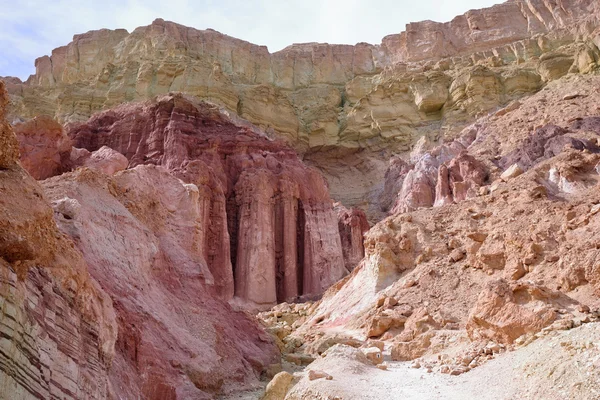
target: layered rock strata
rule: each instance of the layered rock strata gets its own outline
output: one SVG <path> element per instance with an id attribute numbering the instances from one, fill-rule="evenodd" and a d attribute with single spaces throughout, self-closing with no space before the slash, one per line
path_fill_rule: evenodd
<path id="1" fill-rule="evenodd" d="M 260 377 L 270 365 L 277 362 L 277 351 L 271 340 L 247 313 L 232 310 L 228 303 L 219 299 L 223 294 L 216 285 L 217 276 L 212 275 L 199 248 L 201 243 L 199 190 L 192 184 L 185 184 L 160 166 L 140 165 L 111 177 L 100 172 L 84 168 L 43 181 L 44 191 L 53 204 L 55 221 L 60 230 L 72 238 L 86 261 L 90 273 L 113 299 L 119 331 L 115 347 L 115 356 L 110 372 L 111 397 L 160 399 L 209 398 L 256 386 Z"/>
<path id="2" fill-rule="evenodd" d="M 15 135 L 5 119 L 5 107 L 8 101 L 4 85 L 0 82 L 0 326 L 3 335 L 0 341 L 0 397 L 15 399 L 47 398 L 83 399 L 106 399 L 110 393 L 109 370 L 115 354 L 114 346 L 117 335 L 117 325 L 111 299 L 90 276 L 83 257 L 70 240 L 59 232 L 52 217 L 52 210 L 46 201 L 41 186 L 18 164 L 19 146 Z M 49 166 L 54 167 L 54 159 Z"/>
<path id="3" fill-rule="evenodd" d="M 279 358 L 273 342 L 247 313 L 232 310 L 212 288 L 214 279 L 198 251 L 199 190 L 194 184 L 185 184 L 162 167 L 140 166 L 115 176 L 105 175 L 123 167 L 119 154 L 103 146 L 82 159 L 90 166 L 43 181 L 43 188 L 19 164 L 19 146 L 17 138 L 4 118 L 4 107 L 7 102 L 4 85 L 0 82 L 0 283 L 0 326 L 3 332 L 0 344 L 0 397 L 14 399 L 49 398 L 81 399 L 132 398 L 163 399 L 188 398 L 212 398 L 216 395 L 257 386 L 260 376 Z M 25 152 L 23 158 L 35 161 L 27 165 L 35 171 L 54 172 L 58 159 Z M 24 138 L 42 143 L 47 132 L 51 138 L 65 136 L 59 126 L 56 130 L 29 129 Z M 55 148 L 48 146 L 48 154 L 56 154 Z M 40 125 L 35 120 L 25 126 Z"/>
<path id="4" fill-rule="evenodd" d="M 197 30 L 159 19 L 130 33 L 124 30 L 98 30 L 75 36 L 73 42 L 36 61 L 36 73 L 24 83 L 14 78 L 5 78 L 13 100 L 12 114 L 16 120 L 44 114 L 56 117 L 62 122 L 84 121 L 92 114 L 124 102 L 144 100 L 173 91 L 179 91 L 220 104 L 275 136 L 285 139 L 325 174 L 334 197 L 347 206 L 363 206 L 372 221 L 382 216 L 377 206 L 369 206 L 377 196 L 385 170 L 380 161 L 394 153 L 410 151 L 419 137 L 425 136 L 434 141 L 443 136 L 452 137 L 477 117 L 542 88 L 548 83 L 570 73 L 590 73 L 598 67 L 598 3 L 590 0 L 574 0 L 554 2 L 512 0 L 486 9 L 470 11 L 446 23 L 428 21 L 408 24 L 405 32 L 384 38 L 380 45 L 358 44 L 354 46 L 310 43 L 294 45 L 272 54 L 263 46 L 258 46 L 209 30 Z M 338 173 L 349 168 L 356 173 L 351 181 Z"/>
<path id="5" fill-rule="evenodd" d="M 423 142 L 407 160 L 393 159 L 386 175 L 388 181 L 382 200 L 391 206 L 400 204 L 391 216 L 377 224 L 366 234 L 365 257 L 350 276 L 332 287 L 321 300 L 300 313 L 285 314 L 283 305 L 265 316 L 281 334 L 284 350 L 290 360 L 316 359 L 335 344 L 357 347 L 385 346 L 391 350 L 392 359 L 402 361 L 415 360 L 413 367 L 457 375 L 477 367 L 500 352 L 522 346 L 559 330 L 568 330 L 600 319 L 598 292 L 600 201 L 598 165 L 600 161 L 598 107 L 600 82 L 597 76 L 563 78 L 530 98 L 482 118 L 462 132 L 459 138 L 438 147 Z M 411 172 L 427 179 L 408 179 Z M 328 372 L 333 376 L 344 370 L 331 368 Z"/>
<path id="6" fill-rule="evenodd" d="M 75 146 L 93 152 L 106 145 L 129 159 L 129 168 L 144 164 L 161 165 L 188 185 L 188 191 L 197 197 L 198 210 L 194 218 L 198 235 L 194 250 L 199 260 L 203 260 L 209 281 L 221 298 L 230 299 L 234 296 L 259 304 L 271 304 L 304 296 L 317 296 L 346 273 L 337 219 L 325 182 L 317 170 L 305 167 L 294 151 L 280 142 L 269 139 L 257 129 L 249 125 L 237 124 L 217 107 L 204 103 L 196 103 L 180 95 L 159 98 L 147 103 L 126 105 L 96 115 L 85 123 L 72 125 L 68 133 Z M 354 246 L 362 246 L 357 235 Z"/>

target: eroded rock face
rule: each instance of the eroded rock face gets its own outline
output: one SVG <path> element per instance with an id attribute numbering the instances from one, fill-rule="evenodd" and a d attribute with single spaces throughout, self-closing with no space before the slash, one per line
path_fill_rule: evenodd
<path id="1" fill-rule="evenodd" d="M 369 225 L 364 211 L 357 209 L 348 209 L 339 203 L 335 203 L 335 207 L 338 219 L 338 224 L 346 268 L 351 271 L 361 261 L 364 256 L 364 250 L 363 239 L 365 234 L 369 229 Z"/>
<path id="2" fill-rule="evenodd" d="M 80 167 L 85 167 L 99 171 L 108 175 L 112 175 L 118 172 L 126 169 L 128 165 L 128 161 L 126 157 L 114 150 L 106 146 L 102 146 L 101 148 L 93 152 L 91 152 L 85 149 L 76 148 L 72 148 L 69 156 L 69 160 L 64 163 L 64 169 L 74 169 Z"/>
<path id="3" fill-rule="evenodd" d="M 383 192 L 381 207 L 385 210 L 392 192 L 397 191 L 391 213 L 400 213 L 412 211 L 423 207 L 442 206 L 459 202 L 478 196 L 478 189 L 485 184 L 488 178 L 488 169 L 485 164 L 469 154 L 461 141 L 455 141 L 451 143 L 436 147 L 429 151 L 414 156 L 417 160 L 414 164 L 401 161 L 392 161 L 387 172 Z"/>
<path id="4" fill-rule="evenodd" d="M 220 275 L 209 268 L 202 238 L 206 234 L 199 188 L 194 184 L 185 184 L 162 166 L 140 165 L 111 177 L 86 168 L 43 181 L 46 193 L 53 202 L 56 221 L 61 231 L 72 237 L 87 263 L 90 273 L 114 300 L 119 329 L 115 359 L 110 370 L 110 379 L 114 396 L 133 398 L 140 396 L 150 399 L 209 398 L 221 393 L 244 388 L 254 384 L 266 367 L 277 361 L 277 351 L 272 341 L 245 312 L 233 311 L 227 302 L 218 299 L 233 295 L 231 268 L 228 275 Z"/>
<path id="5" fill-rule="evenodd" d="M 200 205 L 196 219 L 199 225 L 199 251 L 212 275 L 219 293 L 225 300 L 234 296 L 259 304 L 270 304 L 303 296 L 317 296 L 346 273 L 337 219 L 324 179 L 316 170 L 308 168 L 299 160 L 295 152 L 279 142 L 270 140 L 253 126 L 236 124 L 215 106 L 191 101 L 180 95 L 163 97 L 148 103 L 122 106 L 94 116 L 86 123 L 72 126 L 69 132 L 75 146 L 93 152 L 105 145 L 127 157 L 130 168 L 142 164 L 152 164 L 164 166 L 183 181 L 193 186 Z"/>
<path id="6" fill-rule="evenodd" d="M 410 151 L 418 139 L 425 136 L 436 142 L 441 136 L 452 137 L 478 117 L 534 92 L 568 74 L 589 74 L 599 66 L 598 4 L 588 0 L 568 0 L 551 6 L 539 1 L 511 1 L 482 10 L 471 11 L 444 24 L 428 21 L 409 24 L 405 32 L 384 38 L 379 45 L 359 44 L 353 46 L 312 43 L 290 46 L 271 55 L 264 46 L 258 46 L 209 30 L 198 30 L 159 19 L 130 33 L 123 30 L 98 30 L 75 36 L 73 41 L 36 61 L 36 73 L 25 84 L 14 78 L 6 78 L 12 97 L 14 118 L 26 118 L 48 114 L 63 122 L 85 121 L 94 113 L 131 101 L 140 101 L 177 91 L 214 102 L 250 121 L 273 136 L 284 139 L 322 171 L 329 182 L 333 197 L 350 207 L 364 207 L 371 222 L 382 218 L 378 208 L 366 206 L 379 192 L 385 169 L 378 166 L 392 154 Z M 347 164 L 356 165 L 356 178 L 351 181 L 339 178 L 338 170 L 346 170 Z"/>
<path id="7" fill-rule="evenodd" d="M 482 292 L 470 314 L 466 327 L 469 337 L 473 340 L 486 339 L 501 343 L 509 344 L 519 337 L 527 333 L 536 333 L 556 320 L 558 316 L 556 309 L 570 309 L 574 311 L 578 303 L 572 299 L 560 293 L 538 285 L 520 282 L 514 282 L 510 283 L 503 280 L 491 281 Z"/>
<path id="8" fill-rule="evenodd" d="M 73 243 L 58 231 L 52 217 L 52 211 L 39 185 L 19 164 L 18 141 L 5 119 L 5 107 L 7 100 L 4 84 L 0 82 L 0 299 L 1 303 L 0 324 L 3 335 L 0 352 L 3 356 L 0 365 L 0 386 L 3 394 L 13 398 L 43 398 L 58 397 L 68 399 L 106 399 L 109 394 L 108 371 L 113 360 L 117 328 L 111 299 L 90 276 L 81 253 L 73 248 Z"/>
<path id="9" fill-rule="evenodd" d="M 525 170 L 542 161 L 559 154 L 566 148 L 572 148 L 578 150 L 586 150 L 597 153 L 600 149 L 597 144 L 589 140 L 583 139 L 577 139 L 570 136 L 567 129 L 554 125 L 546 125 L 538 129 L 524 141 L 521 147 L 508 154 L 499 161 L 500 167 L 507 168 L 515 164 Z M 588 130 L 597 131 L 594 119 L 587 118 L 583 120 L 575 122 L 571 127 L 575 130 Z"/>
<path id="10" fill-rule="evenodd" d="M 46 116 L 40 116 L 23 123 L 19 123 L 15 125 L 14 130 L 19 142 L 20 148 L 21 164 L 27 171 L 32 176 L 36 179 L 42 180 L 63 172 L 63 166 L 68 159 L 71 148 L 71 142 L 64 132 L 62 126 L 57 122 Z"/>
<path id="11" fill-rule="evenodd" d="M 315 304 L 302 323 L 291 324 L 284 340 L 287 351 L 306 352 L 323 338 L 350 332 L 363 341 L 372 338 L 385 342 L 393 357 L 400 360 L 416 359 L 414 365 L 444 373 L 459 374 L 479 366 L 494 354 L 513 346 L 525 345 L 556 330 L 570 329 L 597 320 L 599 270 L 600 178 L 597 168 L 600 156 L 593 146 L 597 141 L 598 77 L 566 78 L 533 96 L 478 120 L 454 140 L 439 146 L 420 140 L 414 152 L 391 160 L 380 200 L 389 203 L 394 191 L 398 194 L 394 201 L 406 207 L 378 223 L 365 236 L 365 257 L 351 275 L 334 286 Z M 508 167 L 519 164 L 520 160 L 528 160 L 519 173 L 502 176 Z M 418 173 L 424 180 L 408 179 L 409 172 Z M 499 167 L 500 162 L 510 156 L 507 168 Z M 303 346 L 291 347 L 297 341 L 306 341 Z M 498 344 L 482 349 L 490 342 Z M 415 195 L 429 192 L 427 197 Z"/>

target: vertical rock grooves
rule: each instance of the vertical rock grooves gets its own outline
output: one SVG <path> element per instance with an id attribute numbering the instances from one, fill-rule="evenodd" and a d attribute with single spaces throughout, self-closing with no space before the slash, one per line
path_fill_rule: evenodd
<path id="1" fill-rule="evenodd" d="M 347 272 L 335 214 L 325 181 L 318 172 L 307 167 L 300 161 L 294 150 L 280 142 L 268 139 L 262 132 L 244 122 L 234 123 L 229 115 L 212 105 L 196 102 L 181 95 L 168 95 L 145 103 L 129 104 L 98 114 L 85 123 L 72 125 L 68 134 L 77 147 L 93 151 L 102 146 L 108 146 L 128 157 L 130 168 L 142 164 L 162 165 L 187 184 L 194 184 L 198 191 L 199 213 L 198 256 L 204 259 L 211 274 L 207 279 L 222 298 L 230 299 L 234 296 L 255 304 L 273 304 L 279 301 L 293 300 L 301 296 L 317 296 Z"/>
<path id="2" fill-rule="evenodd" d="M 303 279 L 304 273 L 304 242 L 305 222 L 305 218 L 304 207 L 302 201 L 298 199 L 298 209 L 296 229 L 296 237 L 297 259 L 297 264 L 298 268 L 297 275 L 297 287 L 298 293 L 304 293 L 304 283 Z"/>
<path id="3" fill-rule="evenodd" d="M 230 261 L 232 265 L 232 271 L 235 276 L 235 272 L 236 274 L 237 256 L 238 230 L 239 223 L 238 212 L 238 208 L 235 202 L 235 196 L 230 196 L 227 200 L 226 206 L 227 224 L 227 229 L 229 233 L 229 241 L 230 257 Z"/>

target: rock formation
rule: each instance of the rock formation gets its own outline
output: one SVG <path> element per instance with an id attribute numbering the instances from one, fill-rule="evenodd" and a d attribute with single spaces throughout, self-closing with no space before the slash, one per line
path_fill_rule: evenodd
<path id="1" fill-rule="evenodd" d="M 51 178 L 39 184 L 20 167 L 17 138 L 4 118 L 5 95 L 4 84 L 0 81 L 0 167 L 0 322 L 4 338 L 0 346 L 0 396 L 13 399 L 30 398 L 100 399 L 126 397 L 155 399 L 206 398 L 255 385 L 269 365 L 277 362 L 277 353 L 272 341 L 256 323 L 243 312 L 235 312 L 212 291 L 210 272 L 199 257 L 198 242 L 199 191 L 195 185 L 183 183 L 161 167 L 140 166 L 114 177 L 86 168 Z M 52 158 L 38 158 L 39 163 L 45 160 L 53 167 Z M 54 213 L 46 198 L 53 202 Z"/>
<path id="2" fill-rule="evenodd" d="M 194 219 L 198 233 L 195 252 L 206 264 L 205 269 L 220 296 L 228 300 L 234 296 L 259 304 L 270 304 L 303 296 L 317 296 L 346 273 L 337 220 L 325 182 L 318 172 L 303 165 L 293 150 L 278 141 L 270 140 L 257 128 L 232 119 L 217 107 L 204 103 L 196 103 L 178 94 L 139 104 L 129 104 L 95 115 L 87 123 L 71 125 L 68 134 L 76 147 L 96 153 L 104 145 L 127 157 L 130 168 L 143 164 L 161 165 L 185 182 L 200 205 Z M 359 249 L 348 255 L 355 262 L 359 261 L 364 225 L 354 233 L 352 246 Z M 145 195 L 133 202 L 143 202 Z"/>
<path id="3" fill-rule="evenodd" d="M 364 256 L 364 250 L 363 241 L 364 235 L 369 229 L 369 224 L 365 214 L 362 210 L 356 209 L 348 209 L 339 203 L 335 203 L 335 208 L 337 213 L 339 230 L 342 246 L 346 268 L 350 270 L 357 266 Z"/>
<path id="4" fill-rule="evenodd" d="M 221 277 L 211 275 L 199 245 L 201 214 L 198 189 L 193 184 L 185 184 L 161 167 L 150 165 L 141 165 L 111 177 L 86 168 L 43 181 L 45 192 L 53 204 L 56 221 L 61 231 L 72 237 L 87 263 L 90 273 L 114 300 L 119 332 L 115 348 L 116 356 L 110 371 L 113 396 L 154 398 L 206 398 L 256 384 L 257 378 L 271 364 L 277 361 L 275 349 L 271 341 L 252 320 L 242 312 L 234 312 L 228 304 L 218 299 L 223 294 L 219 285 Z"/>
<path id="5" fill-rule="evenodd" d="M 307 311 L 282 305 L 262 317 L 277 330 L 286 360 L 316 359 L 307 369 L 321 368 L 342 383 L 331 387 L 309 382 L 307 373 L 289 392 L 288 399 L 300 394 L 334 395 L 359 376 L 380 382 L 378 373 L 357 365 L 353 356 L 329 362 L 329 351 L 336 355 L 340 347 L 365 347 L 379 343 L 389 352 L 392 361 L 411 361 L 412 368 L 457 375 L 485 365 L 500 354 L 551 337 L 561 331 L 573 329 L 598 320 L 598 278 L 600 206 L 598 164 L 600 157 L 597 110 L 599 79 L 595 76 L 562 79 L 539 93 L 494 114 L 481 118 L 453 140 L 436 147 L 422 141 L 415 152 L 391 160 L 380 202 L 397 205 L 392 215 L 377 224 L 365 236 L 365 257 L 349 276 L 335 285 Z M 549 387 L 543 383 L 503 382 L 499 385 L 526 387 L 533 392 L 558 393 L 562 386 L 555 380 Z M 574 386 L 568 392 L 583 398 L 594 398 Z M 596 387 L 600 381 L 600 375 L 589 375 Z M 581 363 L 577 373 L 592 370 Z M 505 174 L 515 165 L 521 172 Z M 354 395 L 369 389 L 354 387 Z M 530 369 L 530 374 L 536 374 L 540 366 Z M 354 368 L 353 376 L 345 375 Z"/>
<path id="6" fill-rule="evenodd" d="M 3 82 L 0 83 L 0 322 L 3 338 L 0 344 L 0 386 L 3 396 L 14 398 L 45 398 L 58 397 L 68 399 L 88 398 L 93 399 L 107 399 L 110 389 L 108 371 L 115 355 L 114 346 L 117 334 L 117 325 L 111 299 L 89 275 L 87 266 L 80 252 L 73 248 L 72 242 L 59 232 L 52 217 L 52 210 L 46 201 L 41 187 L 18 163 L 19 147 L 14 133 L 5 119 L 5 107 L 8 101 Z"/>
<path id="7" fill-rule="evenodd" d="M 75 36 L 72 42 L 36 60 L 36 73 L 24 83 L 14 78 L 7 78 L 14 118 L 30 118 L 41 114 L 57 117 L 60 122 L 84 122 L 92 114 L 124 102 L 146 100 L 175 90 L 219 104 L 290 144 L 325 174 L 334 198 L 349 206 L 363 206 L 372 223 L 383 215 L 372 199 L 378 195 L 385 170 L 383 163 L 392 154 L 411 150 L 418 138 L 425 136 L 436 142 L 443 135 L 455 135 L 478 116 L 492 111 L 536 90 L 568 73 L 589 73 L 595 69 L 599 58 L 598 4 L 590 0 L 563 0 L 554 3 L 512 0 L 489 8 L 469 12 L 447 23 L 424 22 L 408 24 L 405 32 L 384 38 L 379 46 L 362 43 L 353 46 L 310 43 L 293 45 L 271 55 L 264 46 L 258 46 L 209 30 L 197 30 L 159 19 L 130 33 L 124 30 L 98 30 Z M 338 172 L 349 168 L 356 172 L 351 180 Z"/>
<path id="8" fill-rule="evenodd" d="M 400 373 L 411 383 L 411 370 L 448 374 L 458 375 L 493 363 L 509 352 L 538 351 L 518 369 L 527 377 L 544 372 L 546 381 L 508 383 L 491 398 L 594 398 L 600 385 L 596 345 L 588 340 L 600 320 L 600 190 L 600 78 L 600 7 L 592 0 L 510 0 L 505 3 L 463 15 L 443 24 L 429 21 L 407 25 L 406 32 L 384 38 L 380 45 L 295 44 L 277 53 L 209 30 L 201 31 L 159 19 L 133 32 L 102 30 L 75 36 L 73 42 L 36 61 L 36 73 L 25 82 L 5 77 L 0 85 L 0 319 L 4 340 L 0 344 L 0 392 L 16 398 L 229 398 L 274 376 L 265 398 L 362 397 L 362 375 L 389 391 Z M 464 381 L 500 375 L 513 365 L 508 366 L 467 375 Z M 278 349 L 286 362 L 308 369 L 293 375 L 282 372 Z M 15 123 L 16 138 L 5 118 L 5 85 L 11 97 L 9 120 Z M 268 332 L 246 311 L 265 308 L 282 303 L 260 315 Z M 440 393 L 421 391 L 423 383 L 412 394 L 423 399 Z M 548 361 L 547 342 L 561 359 Z"/>
<path id="9" fill-rule="evenodd" d="M 14 130 L 19 142 L 20 152 L 20 161 L 22 165 L 32 177 L 38 180 L 42 180 L 63 172 L 63 165 L 68 158 L 71 148 L 71 142 L 64 132 L 62 126 L 52 119 L 46 116 L 38 116 L 26 122 L 16 124 Z"/>

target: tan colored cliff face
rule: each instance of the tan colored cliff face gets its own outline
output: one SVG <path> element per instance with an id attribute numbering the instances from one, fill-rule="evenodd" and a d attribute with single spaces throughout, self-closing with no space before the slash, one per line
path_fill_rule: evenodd
<path id="1" fill-rule="evenodd" d="M 592 0 L 562 1 L 556 4 L 530 0 L 525 2 L 510 1 L 487 9 L 471 11 L 444 24 L 427 21 L 408 25 L 406 32 L 384 38 L 380 45 L 359 44 L 355 46 L 319 44 L 293 45 L 271 55 L 264 46 L 258 46 L 209 30 L 202 31 L 159 20 L 132 32 L 101 30 L 75 36 L 73 42 L 36 61 L 36 73 L 24 84 L 12 79 L 8 85 L 13 101 L 12 116 L 28 118 L 41 114 L 55 116 L 62 122 L 85 120 L 93 113 L 124 102 L 142 100 L 173 91 L 179 91 L 220 104 L 270 133 L 286 140 L 326 175 L 334 198 L 349 206 L 362 206 L 372 221 L 382 217 L 381 208 L 372 201 L 382 188 L 374 183 L 382 180 L 385 169 L 379 161 L 393 153 L 410 151 L 420 137 L 425 136 L 432 140 L 455 135 L 476 117 L 523 96 L 537 91 L 547 83 L 568 73 L 588 73 L 596 67 L 599 56 L 598 5 Z M 339 170 L 354 169 L 356 179 L 349 182 Z"/>

